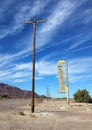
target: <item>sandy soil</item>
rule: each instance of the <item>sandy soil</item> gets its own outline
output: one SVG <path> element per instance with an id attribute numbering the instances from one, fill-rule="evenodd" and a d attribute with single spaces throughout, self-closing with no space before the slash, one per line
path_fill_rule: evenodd
<path id="1" fill-rule="evenodd" d="M 12 99 L 7 100 L 0 100 L 0 130 L 92 130 L 92 104 L 76 103 L 70 102 L 69 106 L 66 101 L 62 100 L 45 100 L 41 103 L 40 101 L 39 104 L 36 100 L 35 112 L 33 113 L 31 113 L 31 106 L 29 106 L 30 103 L 30 99 Z"/>

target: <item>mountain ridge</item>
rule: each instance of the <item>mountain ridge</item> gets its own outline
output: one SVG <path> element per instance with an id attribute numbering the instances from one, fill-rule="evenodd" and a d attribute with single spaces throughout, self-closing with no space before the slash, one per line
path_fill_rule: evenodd
<path id="1" fill-rule="evenodd" d="M 24 90 L 21 89 L 17 87 L 9 85 L 4 83 L 0 83 L 0 96 L 2 96 L 6 95 L 7 97 L 14 98 L 31 98 L 32 94 L 32 91 Z M 41 96 L 36 93 L 35 94 L 35 98 L 41 98 Z M 44 95 L 44 97 L 45 97 L 45 96 Z"/>

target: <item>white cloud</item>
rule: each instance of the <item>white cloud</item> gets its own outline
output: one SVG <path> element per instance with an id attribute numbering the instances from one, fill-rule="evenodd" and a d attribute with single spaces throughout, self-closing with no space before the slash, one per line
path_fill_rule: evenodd
<path id="1" fill-rule="evenodd" d="M 32 72 L 32 65 L 29 61 L 28 63 L 23 63 L 15 65 L 15 66 L 13 65 L 9 68 L 8 69 L 9 64 L 7 64 L 7 68 L 5 69 L 3 69 L 3 66 L 0 68 L 4 70 L 0 71 L 0 81 L 6 81 L 10 82 L 8 81 L 13 82 L 17 81 L 20 82 L 24 82 L 26 78 L 26 81 L 31 80 Z M 54 63 L 53 63 L 46 61 L 40 61 L 36 63 L 36 80 L 40 80 L 44 78 L 44 76 L 53 75 L 55 75 L 57 72 L 56 64 Z"/>
<path id="2" fill-rule="evenodd" d="M 15 70 L 23 70 L 27 69 L 28 70 L 32 70 L 30 69 L 32 65 L 29 61 L 29 63 L 25 63 L 16 65 Z"/>
<path id="3" fill-rule="evenodd" d="M 22 78 L 23 76 L 23 78 L 27 77 L 31 75 L 30 70 L 29 73 L 27 69 L 27 71 L 25 70 L 17 72 L 15 72 L 12 76 L 12 78 Z"/>
<path id="4" fill-rule="evenodd" d="M 51 75 L 56 75 L 57 71 L 56 64 L 52 62 L 44 61 L 40 61 L 36 63 L 36 71 L 40 76 Z"/>
<path id="5" fill-rule="evenodd" d="M 74 59 L 70 61 L 69 62 L 69 77 L 71 78 L 69 78 L 71 82 L 73 81 L 74 82 L 80 80 L 82 80 L 87 79 L 85 80 L 90 79 L 92 78 L 90 76 L 92 72 L 92 66 L 91 61 L 92 63 L 92 57 L 86 57 L 84 58 L 80 58 Z"/>
<path id="6" fill-rule="evenodd" d="M 92 72 L 92 57 L 83 57 L 85 58 L 81 58 L 73 59 L 68 61 L 69 78 L 70 83 L 71 82 L 79 82 L 85 79 L 85 81 L 87 80 L 91 80 Z M 2 68 L 2 71 L 0 71 L 0 83 L 1 81 L 16 82 L 14 81 L 19 82 L 24 82 L 30 80 L 31 82 L 32 71 L 31 73 L 32 69 L 32 65 L 29 61 L 28 63 L 24 63 L 18 64 L 15 66 L 10 67 L 12 68 L 7 68 L 5 71 L 2 66 L 1 70 Z M 41 61 L 36 62 L 36 80 L 40 80 L 44 78 L 46 77 L 44 76 L 56 76 L 54 77 L 58 76 L 58 72 L 57 63 L 55 62 L 53 62 L 45 60 L 41 60 Z"/>
<path id="7" fill-rule="evenodd" d="M 31 18 L 35 16 L 36 16 L 36 17 L 42 13 L 42 9 L 43 11 L 45 7 L 48 3 L 48 1 L 46 2 L 41 1 L 43 2 L 41 2 L 37 0 L 38 1 L 35 1 L 32 5 L 32 3 L 28 1 L 20 4 L 14 7 L 16 9 L 16 13 L 14 12 L 15 13 L 11 15 L 13 15 L 12 22 L 10 22 L 8 26 L 4 26 L 4 27 L 0 29 L 0 39 L 4 38 L 5 36 L 14 34 L 19 32 L 23 29 L 25 24 L 24 25 L 24 20 L 27 19 L 29 19 L 31 16 Z M 10 6 L 5 6 L 7 4 L 3 3 L 6 4 L 2 8 L 0 12 L 1 19 L 5 20 L 5 17 L 3 11 L 7 10 L 9 7 Z"/>
<path id="8" fill-rule="evenodd" d="M 60 1 L 53 11 L 53 13 L 48 17 L 47 22 L 42 28 L 41 32 L 43 33 L 44 31 L 46 33 L 47 32 L 52 30 L 52 32 L 54 28 L 55 29 L 58 25 L 63 23 L 71 14 L 74 10 L 75 8 L 75 2 L 68 1 L 64 0 L 66 1 Z"/>
<path id="9" fill-rule="evenodd" d="M 90 40 L 92 33 L 92 32 L 89 32 L 88 36 L 87 33 L 85 33 L 79 36 L 77 40 L 76 38 L 76 43 L 74 40 L 74 43 L 70 46 L 71 47 L 67 49 L 71 50 L 74 49 L 80 45 L 88 41 L 89 40 Z"/>
<path id="10" fill-rule="evenodd" d="M 3 70 L 1 71 L 0 72 L 0 78 L 4 77 L 9 75 L 9 71 L 5 71 Z"/>
<path id="11" fill-rule="evenodd" d="M 29 79 L 29 77 L 31 77 L 31 69 L 32 64 L 30 63 L 23 63 L 15 65 L 15 61 L 22 58 L 23 57 L 28 55 L 29 51 L 31 51 L 28 44 L 27 46 L 22 48 L 19 52 L 16 53 L 11 55 L 7 54 L 1 54 L 0 57 L 0 69 L 3 71 L 0 71 L 0 81 L 7 80 L 11 81 L 12 82 L 23 82 Z M 55 32 L 60 25 L 63 25 L 64 21 L 68 19 L 73 12 L 74 12 L 78 5 L 78 2 L 77 2 L 70 0 L 66 0 L 64 1 L 60 0 L 57 4 L 54 9 L 51 13 L 47 19 L 47 22 L 43 24 L 39 30 L 39 33 L 37 37 L 37 47 L 41 47 L 43 45 L 48 42 L 55 33 Z M 48 2 L 44 2 L 40 3 L 40 1 L 35 1 L 31 7 L 29 3 L 24 4 L 24 3 L 18 6 L 16 14 L 14 14 L 13 20 L 13 24 L 14 24 L 11 29 L 11 24 L 9 27 L 1 29 L 0 32 L 0 38 L 2 38 L 10 34 L 17 32 L 18 30 L 22 30 L 24 28 L 24 24 L 23 21 L 24 21 L 26 17 L 28 19 L 31 15 L 31 17 L 36 16 L 41 14 L 43 9 L 48 5 Z M 92 57 L 87 57 L 89 58 L 84 58 L 82 59 L 80 58 L 69 61 L 69 77 L 70 81 L 76 81 L 84 78 L 88 78 L 91 76 L 89 76 L 92 71 L 92 67 L 91 63 L 92 61 Z M 56 62 L 52 62 L 47 60 L 50 56 L 48 55 L 40 61 L 36 63 L 36 79 L 41 79 L 45 76 L 52 75 L 58 75 L 57 67 L 57 63 Z M 78 39 L 75 44 L 74 42 L 70 48 L 70 50 L 75 48 L 82 44 L 88 40 L 90 36 L 82 37 L 81 36 L 83 35 L 79 35 L 78 37 L 79 39 Z M 23 41 L 22 44 L 29 43 L 30 39 L 29 35 L 25 40 L 25 42 L 22 38 Z M 52 57 L 56 55 L 58 52 L 51 54 Z M 3 10 L 1 10 L 1 14 L 3 14 Z M 76 35 L 75 38 L 76 39 L 77 36 Z M 72 39 L 67 39 L 70 40 Z M 5 67 L 5 71 L 4 69 Z"/>
<path id="12" fill-rule="evenodd" d="M 76 52 L 81 50 L 82 52 L 82 50 L 92 48 L 92 45 L 84 47 L 82 47 L 74 50 L 73 52 Z"/>
<path id="13" fill-rule="evenodd" d="M 88 9 L 87 8 L 84 12 L 83 16 L 84 18 L 83 19 L 83 23 L 88 24 L 90 22 L 91 24 L 92 18 L 92 8 Z"/>
<path id="14" fill-rule="evenodd" d="M 27 79 L 23 78 L 24 79 L 20 78 L 22 79 L 17 78 L 15 79 L 14 79 L 10 82 L 17 83 L 21 83 L 27 81 Z"/>
<path id="15" fill-rule="evenodd" d="M 91 65 L 92 61 L 92 57 L 83 57 L 85 58 L 81 58 L 73 59 L 68 61 L 69 79 L 70 82 L 78 82 L 84 80 L 89 80 L 87 79 L 91 80 L 92 70 L 92 63 Z M 36 64 L 36 73 L 37 71 L 39 75 L 43 76 L 43 77 L 47 75 L 47 76 L 50 75 L 54 75 L 58 76 L 58 70 L 57 63 L 55 62 L 51 62 L 46 60 L 45 62 L 45 60 L 43 61 L 44 60 L 40 61 Z"/>
<path id="16" fill-rule="evenodd" d="M 5 53 L 1 53 L 0 56 L 0 61 L 1 65 L 0 63 L 0 68 L 3 67 L 7 68 L 7 65 L 10 66 L 14 63 L 18 60 L 26 57 L 30 54 L 31 54 L 31 49 L 29 48 L 32 48 L 28 46 L 28 47 L 23 46 L 21 50 L 18 52 L 11 54 Z M 25 48 L 24 49 L 24 47 L 25 47 Z M 15 65 L 16 64 L 14 64 L 14 65 Z M 29 66 L 29 65 L 28 64 L 28 66 Z"/>
<path id="17" fill-rule="evenodd" d="M 65 20 L 67 20 L 77 7 L 78 5 L 78 3 L 74 1 L 73 2 L 70 0 L 61 1 L 63 0 L 59 1 L 59 2 L 52 11 L 52 12 L 48 17 L 46 20 L 48 21 L 45 23 L 43 23 L 43 24 L 39 31 L 38 38 L 39 36 L 37 43 L 38 41 L 38 45 L 36 46 L 40 47 L 47 43 L 51 38 L 57 31 L 60 25 L 61 26 Z"/>
<path id="18" fill-rule="evenodd" d="M 31 64 L 29 63 L 27 63 L 27 65 L 23 63 L 23 64 L 20 65 L 20 64 L 16 66 L 10 66 L 12 67 L 8 68 L 8 63 L 7 65 L 7 69 L 3 69 L 3 68 L 4 67 L 0 68 L 4 70 L 0 71 L 0 82 L 5 81 L 3 82 L 8 81 L 13 82 L 14 81 L 18 81 L 16 80 L 21 81 L 23 81 L 24 82 L 26 78 L 26 81 L 31 79 L 31 65 L 29 69 L 28 67 L 28 64 Z"/>

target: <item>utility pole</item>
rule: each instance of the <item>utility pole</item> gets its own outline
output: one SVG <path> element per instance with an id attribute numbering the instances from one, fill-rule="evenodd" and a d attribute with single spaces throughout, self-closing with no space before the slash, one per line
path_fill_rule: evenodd
<path id="1" fill-rule="evenodd" d="M 50 93 L 48 87 L 47 88 L 47 100 L 51 99 L 50 98 Z"/>
<path id="2" fill-rule="evenodd" d="M 35 54 L 36 50 L 36 24 L 38 23 L 47 22 L 44 20 L 27 20 L 29 21 L 24 21 L 25 24 L 32 24 L 33 26 L 33 47 L 32 60 L 32 95 L 31 104 L 32 102 L 31 107 L 31 112 L 33 113 L 34 112 L 35 100 L 35 56 L 36 52 Z"/>

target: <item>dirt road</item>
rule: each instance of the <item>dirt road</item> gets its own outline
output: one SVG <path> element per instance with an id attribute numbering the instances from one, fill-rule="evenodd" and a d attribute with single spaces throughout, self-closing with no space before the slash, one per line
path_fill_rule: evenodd
<path id="1" fill-rule="evenodd" d="M 46 101 L 46 100 L 41 103 L 37 104 L 35 107 L 35 113 L 32 114 L 30 111 L 30 105 L 29 107 L 30 99 L 14 99 L 12 100 L 0 100 L 0 130 L 92 130 L 92 105 L 88 104 L 82 104 L 70 103 L 70 105 L 68 106 L 65 101 L 57 101 L 59 100 L 53 101 L 55 100 Z"/>

